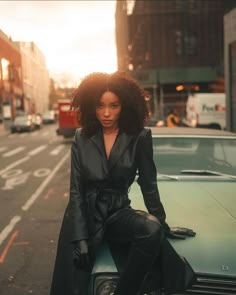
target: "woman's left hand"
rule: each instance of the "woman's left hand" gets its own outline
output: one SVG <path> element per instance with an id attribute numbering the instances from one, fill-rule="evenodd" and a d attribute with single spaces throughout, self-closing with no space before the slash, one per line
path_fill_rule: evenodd
<path id="1" fill-rule="evenodd" d="M 187 237 L 194 237 L 196 234 L 196 232 L 195 232 L 191 229 L 183 227 L 170 227 L 170 229 L 167 233 L 166 231 L 166 236 L 167 238 L 176 239 L 185 239 Z"/>

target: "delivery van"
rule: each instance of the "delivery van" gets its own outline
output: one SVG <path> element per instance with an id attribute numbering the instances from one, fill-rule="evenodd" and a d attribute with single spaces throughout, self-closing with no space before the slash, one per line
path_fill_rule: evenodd
<path id="1" fill-rule="evenodd" d="M 226 97 L 225 93 L 197 93 L 189 95 L 186 104 L 186 122 L 188 126 L 195 127 L 199 127 L 221 129 L 226 129 Z"/>

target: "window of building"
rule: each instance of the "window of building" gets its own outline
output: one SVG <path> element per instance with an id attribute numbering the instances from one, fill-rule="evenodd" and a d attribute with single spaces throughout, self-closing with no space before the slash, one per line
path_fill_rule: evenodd
<path id="1" fill-rule="evenodd" d="M 3 58 L 1 59 L 2 75 L 2 80 L 8 80 L 9 78 L 9 67 L 10 63 L 7 59 Z"/>

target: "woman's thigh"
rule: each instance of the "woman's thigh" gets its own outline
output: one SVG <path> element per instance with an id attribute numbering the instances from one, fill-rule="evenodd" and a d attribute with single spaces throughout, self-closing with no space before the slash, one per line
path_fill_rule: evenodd
<path id="1" fill-rule="evenodd" d="M 120 210 L 108 219 L 106 226 L 106 230 L 105 235 L 108 240 L 116 241 L 121 242 L 130 242 L 134 240 L 138 236 L 148 234 L 152 229 L 156 230 L 156 229 L 160 228 L 160 224 L 158 220 L 152 215 L 144 211 L 139 210 L 135 210 L 131 208 L 126 208 Z"/>

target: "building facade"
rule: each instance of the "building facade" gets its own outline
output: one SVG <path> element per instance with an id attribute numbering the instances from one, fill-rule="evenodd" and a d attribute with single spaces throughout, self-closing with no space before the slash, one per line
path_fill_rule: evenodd
<path id="1" fill-rule="evenodd" d="M 230 0 L 226 1 L 222 0 L 167 0 L 144 1 L 140 0 L 137 1 L 126 1 L 126 7 L 132 2 L 132 10 L 128 15 L 127 9 L 121 9 L 121 3 L 119 6 L 119 18 L 116 14 L 116 22 L 117 28 L 121 27 L 126 15 L 127 21 L 128 41 L 124 40 L 121 48 L 121 44 L 117 44 L 117 50 L 118 60 L 123 61 L 117 65 L 120 70 L 128 71 L 144 85 L 150 92 L 152 97 L 151 108 L 154 112 L 159 112 L 164 116 L 171 107 L 177 103 L 183 106 L 183 113 L 186 100 L 189 93 L 194 92 L 212 92 L 225 91 L 217 86 L 224 76 L 224 31 L 223 24 L 224 14 L 236 6 L 236 0 Z M 118 37 L 121 39 L 122 35 Z"/>
<path id="2" fill-rule="evenodd" d="M 18 46 L 20 50 L 22 59 L 23 88 L 24 89 L 25 105 L 25 111 L 29 113 L 42 113 L 47 110 L 48 110 L 49 106 L 50 79 L 46 64 L 45 58 L 43 54 L 34 42 L 15 42 Z"/>
<path id="3" fill-rule="evenodd" d="M 18 47 L 5 33 L 0 30 L 0 116 L 6 125 L 9 125 L 12 120 L 19 113 L 24 111 L 24 100 L 23 85 L 22 76 L 21 55 Z"/>
<path id="4" fill-rule="evenodd" d="M 224 28 L 225 34 L 224 32 L 225 40 L 224 38 L 225 61 L 225 80 L 226 96 L 227 126 L 227 130 L 231 131 L 236 132 L 236 8 L 231 11 L 225 15 L 224 20 Z"/>

